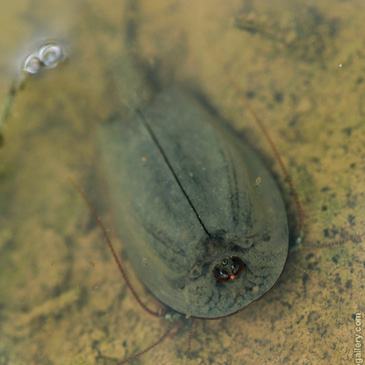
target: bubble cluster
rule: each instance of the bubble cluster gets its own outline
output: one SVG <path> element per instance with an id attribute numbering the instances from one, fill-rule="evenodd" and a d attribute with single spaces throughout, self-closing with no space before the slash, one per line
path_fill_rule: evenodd
<path id="1" fill-rule="evenodd" d="M 31 74 L 35 74 L 39 72 L 43 68 L 47 69 L 51 69 L 57 67 L 66 57 L 65 51 L 63 46 L 58 42 L 52 41 L 48 41 L 41 45 L 38 50 L 27 56 L 22 66 L 22 70 L 27 73 Z"/>

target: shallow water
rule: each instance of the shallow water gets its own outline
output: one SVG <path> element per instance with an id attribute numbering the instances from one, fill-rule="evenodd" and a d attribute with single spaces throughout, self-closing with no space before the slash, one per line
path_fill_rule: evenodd
<path id="1" fill-rule="evenodd" d="M 209 102 L 270 161 L 290 207 L 291 197 L 281 172 L 260 132 L 242 103 L 234 83 L 240 87 L 264 123 L 279 150 L 293 180 L 304 208 L 306 229 L 305 243 L 330 242 L 364 230 L 364 166 L 365 98 L 363 1 L 334 2 L 283 1 L 274 5 L 270 2 L 231 1 L 229 6 L 219 1 L 159 1 L 109 2 L 107 7 L 91 1 L 75 2 L 68 5 L 54 1 L 25 1 L 0 5 L 1 23 L 4 28 L 0 41 L 0 102 L 5 106 L 10 85 L 20 61 L 44 39 L 59 39 L 67 49 L 70 58 L 54 70 L 47 70 L 27 80 L 25 87 L 18 95 L 4 129 L 5 142 L 0 154 L 0 364 L 70 364 L 115 363 L 154 342 L 167 325 L 164 321 L 151 318 L 137 307 L 127 291 L 107 249 L 100 231 L 81 198 L 67 181 L 70 176 L 84 189 L 108 228 L 118 251 L 122 252 L 122 244 L 114 234 L 108 194 L 105 188 L 94 135 L 95 124 L 131 108 L 144 83 L 127 84 L 123 60 L 126 53 L 136 54 L 148 64 L 159 69 L 159 77 L 165 82 L 171 80 L 198 88 Z M 355 337 L 354 313 L 364 313 L 363 281 L 364 277 L 364 250 L 362 242 L 350 242 L 345 245 L 328 249 L 296 252 L 288 261 L 305 269 L 307 274 L 288 264 L 277 285 L 262 299 L 235 316 L 214 321 L 196 321 L 192 346 L 192 363 L 236 364 L 281 363 L 313 364 L 324 363 L 352 363 Z M 163 345 L 140 358 L 136 363 L 181 363 L 187 344 L 187 332 L 182 324 Z M 126 262 L 132 281 L 145 300 L 158 308 L 158 304 L 143 289 Z M 124 41 L 127 21 L 136 26 L 136 36 L 132 45 Z"/>

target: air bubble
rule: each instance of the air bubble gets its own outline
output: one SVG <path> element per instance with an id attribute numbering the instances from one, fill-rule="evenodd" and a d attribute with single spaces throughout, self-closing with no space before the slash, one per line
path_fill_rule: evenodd
<path id="1" fill-rule="evenodd" d="M 37 51 L 29 55 L 25 60 L 23 64 L 22 71 L 29 74 L 37 74 L 42 68 L 51 69 L 57 67 L 66 57 L 65 51 L 63 46 L 59 43 L 54 41 L 47 41 L 40 46 Z"/>
<path id="2" fill-rule="evenodd" d="M 38 73 L 42 66 L 42 62 L 41 61 L 36 55 L 32 54 L 25 59 L 25 60 L 23 64 L 23 71 L 31 74 L 35 74 Z"/>
<path id="3" fill-rule="evenodd" d="M 59 63 L 63 61 L 65 57 L 64 50 L 61 44 L 60 44 L 56 42 L 50 42 L 40 47 L 39 52 L 39 57 L 41 61 L 43 66 L 50 69 L 56 67 Z"/>

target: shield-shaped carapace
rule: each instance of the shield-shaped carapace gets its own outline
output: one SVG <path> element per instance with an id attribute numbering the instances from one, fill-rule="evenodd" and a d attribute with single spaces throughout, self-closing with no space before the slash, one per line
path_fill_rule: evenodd
<path id="1" fill-rule="evenodd" d="M 283 270 L 288 255 L 288 225 L 284 204 L 279 190 L 268 170 L 251 148 L 217 116 L 208 111 L 193 95 L 177 88 L 170 88 L 156 96 L 150 106 L 137 111 L 133 117 L 109 123 L 101 127 L 101 150 L 112 197 L 116 224 L 129 260 L 140 279 L 157 299 L 175 311 L 189 316 L 203 318 L 216 318 L 233 314 L 258 299 L 274 285 Z"/>

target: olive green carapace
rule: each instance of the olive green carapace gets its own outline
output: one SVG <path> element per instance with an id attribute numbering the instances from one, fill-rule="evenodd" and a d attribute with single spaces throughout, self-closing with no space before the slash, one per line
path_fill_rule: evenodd
<path id="1" fill-rule="evenodd" d="M 221 121 L 210 114 L 194 97 L 176 88 L 171 88 L 158 95 L 150 106 L 137 112 L 133 117 L 100 126 L 100 147 L 112 198 L 116 224 L 128 257 L 140 279 L 156 298 L 176 312 L 202 318 L 215 318 L 233 314 L 259 298 L 273 286 L 282 272 L 288 253 L 288 226 L 283 200 L 274 180 L 254 152 Z M 242 272 L 226 281 L 218 280 L 215 270 L 233 259 L 242 264 Z M 261 184 L 255 184 L 257 177 L 261 179 Z"/>

